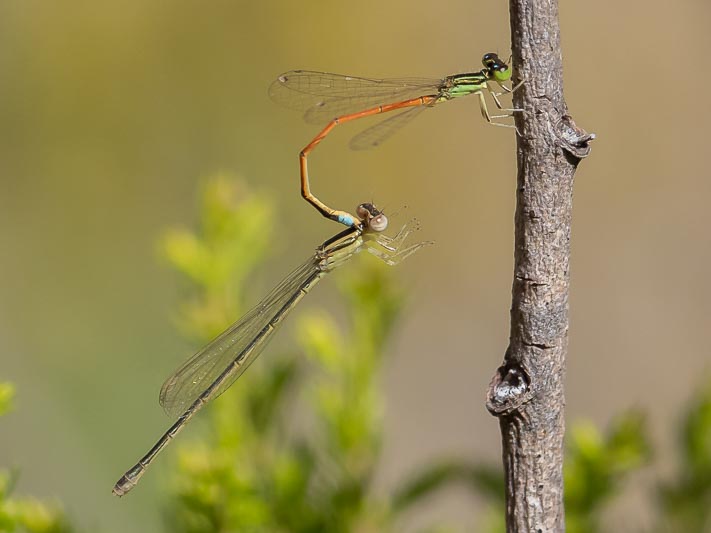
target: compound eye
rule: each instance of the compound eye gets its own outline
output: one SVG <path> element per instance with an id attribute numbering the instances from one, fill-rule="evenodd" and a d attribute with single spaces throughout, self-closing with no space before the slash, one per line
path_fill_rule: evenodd
<path id="1" fill-rule="evenodd" d="M 370 214 L 370 212 L 367 208 L 365 204 L 360 204 L 356 209 L 356 213 L 358 217 L 362 220 L 366 219 Z"/>
<path id="2" fill-rule="evenodd" d="M 387 228 L 388 224 L 388 220 L 386 216 L 381 213 L 370 220 L 369 224 L 369 228 L 377 232 L 382 232 Z"/>
<path id="3" fill-rule="evenodd" d="M 482 62 L 484 66 L 491 67 L 499 64 L 499 59 L 497 54 L 495 53 L 486 53 L 482 58 Z"/>
<path id="4" fill-rule="evenodd" d="M 358 217 L 362 220 L 368 220 L 380 214 L 380 211 L 371 203 L 361 203 L 356 209 L 356 213 Z"/>

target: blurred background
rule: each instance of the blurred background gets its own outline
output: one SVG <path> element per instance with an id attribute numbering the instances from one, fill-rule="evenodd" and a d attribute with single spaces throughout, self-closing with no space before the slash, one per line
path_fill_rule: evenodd
<path id="1" fill-rule="evenodd" d="M 449 2 L 445 10 L 428 2 L 138 2 L 48 2 L 5 0 L 0 5 L 0 377 L 17 385 L 16 409 L 0 421 L 0 464 L 20 469 L 16 491 L 61 501 L 76 523 L 90 531 L 156 531 L 161 522 L 161 474 L 121 501 L 111 495 L 111 486 L 169 424 L 156 400 L 161 382 L 191 350 L 174 329 L 181 284 L 155 251 L 158 238 L 169 227 L 195 225 L 200 180 L 220 170 L 240 176 L 251 188 L 272 196 L 280 212 L 269 263 L 254 299 L 339 228 L 317 215 L 299 196 L 297 152 L 319 131 L 296 112 L 270 102 L 266 88 L 280 73 L 292 69 L 310 69 L 373 77 L 434 76 L 478 70 L 483 52 L 510 53 L 507 2 Z M 671 467 L 678 415 L 709 372 L 708 329 L 711 317 L 711 289 L 706 280 L 711 253 L 707 216 L 711 186 L 703 156 L 711 110 L 702 96 L 708 84 L 711 6 L 702 1 L 658 2 L 562 2 L 560 14 L 567 104 L 578 125 L 597 135 L 591 155 L 577 171 L 572 249 L 571 321 L 566 416 L 570 421 L 586 417 L 602 427 L 623 408 L 638 407 L 648 413 L 657 469 L 637 475 L 623 502 L 648 513 L 645 487 Z M 348 210 L 369 199 L 398 215 L 395 226 L 416 215 L 423 227 L 417 236 L 437 242 L 397 268 L 397 277 L 408 290 L 408 303 L 390 344 L 381 386 L 386 398 L 385 431 L 376 484 L 383 492 L 428 459 L 445 455 L 495 462 L 500 458 L 499 426 L 484 408 L 485 391 L 507 345 L 512 272 L 515 165 L 513 132 L 483 123 L 476 100 L 467 98 L 430 110 L 376 151 L 350 152 L 347 141 L 368 124 L 338 127 L 310 158 L 313 191 L 329 205 Z M 420 510 L 422 520 L 446 520 L 476 532 L 479 507 L 469 494 L 452 487 Z M 330 308 L 334 289 L 319 288 L 304 306 Z"/>

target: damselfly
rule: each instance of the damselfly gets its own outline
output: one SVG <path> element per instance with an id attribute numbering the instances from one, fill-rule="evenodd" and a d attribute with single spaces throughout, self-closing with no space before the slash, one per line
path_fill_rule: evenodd
<path id="1" fill-rule="evenodd" d="M 482 59 L 484 68 L 477 72 L 451 75 L 441 79 L 412 78 L 392 79 L 373 79 L 312 71 L 296 70 L 287 72 L 278 77 L 270 86 L 269 93 L 272 99 L 290 107 L 305 111 L 305 121 L 313 123 L 329 123 L 300 153 L 301 194 L 324 216 L 348 226 L 360 225 L 359 218 L 344 211 L 334 210 L 319 200 L 310 190 L 307 162 L 308 154 L 339 124 L 365 117 L 398 110 L 402 112 L 365 130 L 352 139 L 350 146 L 354 149 L 365 149 L 377 146 L 425 109 L 446 101 L 472 94 L 478 94 L 482 116 L 493 126 L 515 127 L 496 120 L 510 117 L 520 109 L 504 108 L 498 97 L 505 93 L 511 93 L 521 86 L 523 81 L 511 88 L 503 84 L 511 78 L 512 72 L 511 67 L 494 53 L 486 53 Z M 489 93 L 498 108 L 504 114 L 490 115 L 483 92 Z M 502 92 L 492 90 L 491 82 L 501 88 Z"/>
<path id="2" fill-rule="evenodd" d="M 307 261 L 291 273 L 258 304 L 219 336 L 189 359 L 168 378 L 161 388 L 159 400 L 167 414 L 180 417 L 141 459 L 118 480 L 113 489 L 114 495 L 123 496 L 135 486 L 158 454 L 203 406 L 227 390 L 258 356 L 279 326 L 294 307 L 324 276 L 351 259 L 364 248 L 389 265 L 395 265 L 430 242 L 425 242 L 404 246 L 405 240 L 414 229 L 413 223 L 407 224 L 392 238 L 382 234 L 388 223 L 386 216 L 370 203 L 358 206 L 359 226 L 353 226 L 324 242 Z"/>

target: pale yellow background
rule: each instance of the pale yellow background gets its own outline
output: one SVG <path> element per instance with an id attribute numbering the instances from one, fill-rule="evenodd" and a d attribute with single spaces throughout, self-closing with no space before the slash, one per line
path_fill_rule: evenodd
<path id="1" fill-rule="evenodd" d="M 109 494 L 114 481 L 169 423 L 157 404 L 157 388 L 189 350 L 172 327 L 180 283 L 154 253 L 156 238 L 169 225 L 194 223 L 198 178 L 225 169 L 274 195 L 283 211 L 282 228 L 265 282 L 274 282 L 336 229 L 299 198 L 297 153 L 318 130 L 267 98 L 268 83 L 284 70 L 304 68 L 368 76 L 437 76 L 479 69 L 485 51 L 509 54 L 508 12 L 504 0 L 439 4 L 429 1 L 99 2 L 6 0 L 0 7 L 0 378 L 18 384 L 16 411 L 0 421 L 0 464 L 22 470 L 17 492 L 61 498 L 76 521 L 92 532 L 155 531 L 160 521 L 161 488 L 169 477 L 169 453 L 131 496 L 120 501 Z M 569 421 L 588 416 L 601 425 L 626 407 L 638 406 L 650 413 L 659 467 L 634 478 L 647 484 L 670 468 L 676 415 L 709 371 L 708 338 L 710 315 L 708 208 L 709 67 L 711 6 L 703 0 L 657 2 L 561 2 L 566 98 L 577 124 L 598 135 L 591 157 L 582 163 L 576 177 L 572 257 L 571 321 L 566 413 Z M 397 275 L 411 289 L 410 306 L 396 334 L 382 384 L 387 393 L 387 430 L 378 490 L 385 491 L 428 459 L 450 454 L 497 462 L 499 456 L 498 425 L 483 407 L 486 386 L 506 347 L 510 299 L 515 169 L 513 132 L 483 124 L 475 99 L 464 99 L 431 110 L 381 148 L 370 152 L 349 152 L 346 142 L 362 125 L 339 127 L 312 156 L 313 188 L 327 202 L 344 209 L 371 198 L 393 210 L 408 206 L 400 221 L 416 214 L 422 224 L 421 236 L 437 242 L 398 268 Z M 451 490 L 434 499 L 415 522 L 446 521 L 476 531 L 479 505 L 468 493 Z M 317 289 L 304 305 L 337 308 L 332 287 Z M 639 490 L 631 502 L 645 501 Z"/>

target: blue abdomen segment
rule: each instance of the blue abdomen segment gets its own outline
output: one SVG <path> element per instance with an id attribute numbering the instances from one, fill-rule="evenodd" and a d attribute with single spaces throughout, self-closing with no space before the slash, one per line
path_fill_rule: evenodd
<path id="1" fill-rule="evenodd" d="M 349 227 L 351 227 L 355 225 L 355 221 L 353 217 L 347 214 L 340 214 L 339 213 L 337 221 Z"/>

